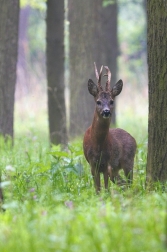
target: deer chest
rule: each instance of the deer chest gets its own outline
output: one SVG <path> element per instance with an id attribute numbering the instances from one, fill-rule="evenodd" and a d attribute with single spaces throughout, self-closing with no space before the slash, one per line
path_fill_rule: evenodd
<path id="1" fill-rule="evenodd" d="M 96 168 L 99 172 L 103 172 L 107 169 L 109 161 L 109 153 L 107 151 L 101 150 L 96 150 L 92 148 L 90 148 L 90 150 L 88 152 L 88 162 Z"/>
<path id="2" fill-rule="evenodd" d="M 108 165 L 111 165 L 113 168 L 118 166 L 120 161 L 120 155 L 119 151 L 113 150 L 115 151 L 110 150 L 110 151 L 106 149 L 101 149 L 90 147 L 87 153 L 87 158 L 88 162 L 96 168 L 99 172 L 103 172 L 107 169 Z"/>

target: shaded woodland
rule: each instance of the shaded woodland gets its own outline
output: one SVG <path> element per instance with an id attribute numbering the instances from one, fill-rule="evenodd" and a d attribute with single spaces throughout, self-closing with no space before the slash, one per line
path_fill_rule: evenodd
<path id="1" fill-rule="evenodd" d="M 167 1 L 161 0 L 94 0 L 86 1 L 76 0 L 0 0 L 0 146 L 0 251 L 50 252 L 55 251 L 81 252 L 90 251 L 120 251 L 124 252 L 159 251 L 165 252 L 167 248 L 167 213 L 166 209 L 167 195 L 167 98 Z M 102 77 L 100 82 L 107 92 L 101 92 L 101 97 L 108 95 L 108 108 L 103 116 L 99 117 L 102 101 L 98 98 L 101 89 L 98 71 Z M 131 154 L 135 154 L 133 170 L 123 173 L 119 167 L 123 168 L 119 158 L 125 154 L 128 168 Z M 88 129 L 83 154 L 83 137 L 86 129 L 93 121 L 97 125 L 94 140 L 89 140 L 90 132 Z M 102 149 L 99 143 L 103 135 L 103 144 L 111 134 L 110 126 L 116 134 Z M 109 74 L 103 77 L 100 71 L 101 64 L 110 68 L 103 68 Z M 114 108 L 113 119 L 110 125 L 111 113 Z M 94 61 L 98 67 L 95 75 Z M 109 85 L 110 81 L 110 73 L 111 69 L 111 90 Z M 118 184 L 121 177 L 124 184 Z M 136 145 L 133 136 L 137 144 L 137 150 L 135 155 Z M 95 105 L 96 112 L 93 120 Z M 114 170 L 116 166 L 119 171 Z"/>
<path id="2" fill-rule="evenodd" d="M 67 144 L 68 141 L 81 136 L 86 128 L 90 125 L 94 109 L 93 101 L 89 97 L 86 86 L 88 78 L 94 78 L 94 72 L 93 63 L 96 62 L 98 69 L 102 63 L 110 67 L 112 74 L 112 86 L 118 78 L 123 78 L 128 91 L 124 97 L 120 103 L 123 108 L 126 103 L 127 95 L 133 107 L 134 90 L 143 96 L 147 90 L 147 44 L 148 47 L 149 118 L 148 131 L 148 152 L 147 177 L 148 181 L 166 181 L 166 170 L 165 166 L 166 154 L 166 119 L 165 114 L 167 105 L 165 100 L 166 94 L 166 36 L 166 3 L 159 0 L 157 4 L 157 11 L 153 12 L 154 8 L 150 1 L 137 1 L 127 2 L 122 0 L 112 2 L 99 0 L 87 2 L 69 0 L 57 2 L 50 0 L 38 2 L 32 1 L 29 6 L 26 1 L 21 1 L 21 7 L 18 0 L 12 12 L 9 0 L 7 5 L 4 1 L 1 10 L 1 32 L 0 49 L 1 53 L 0 64 L 0 74 L 1 78 L 0 87 L 0 131 L 3 136 L 14 138 L 14 96 L 16 103 L 25 96 L 46 92 L 45 100 L 48 120 L 49 137 L 51 144 Z M 117 105 L 113 115 L 112 125 L 117 125 Z M 16 63 L 17 65 L 17 84 L 15 90 L 16 78 Z M 159 20 L 155 26 L 155 19 Z M 36 119 L 38 114 L 33 115 Z M 132 21 L 128 23 L 130 17 Z"/>

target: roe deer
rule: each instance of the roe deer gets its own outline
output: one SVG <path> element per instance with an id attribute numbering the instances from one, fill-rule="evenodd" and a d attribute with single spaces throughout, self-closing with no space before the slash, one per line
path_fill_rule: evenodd
<path id="1" fill-rule="evenodd" d="M 101 85 L 101 78 L 102 74 L 103 66 L 101 67 L 99 75 L 95 63 L 95 72 L 98 83 L 97 86 L 90 78 L 88 81 L 88 89 L 90 94 L 94 96 L 96 104 L 92 125 L 86 130 L 84 137 L 83 144 L 84 154 L 86 159 L 91 167 L 91 172 L 93 177 L 96 190 L 97 194 L 100 190 L 100 173 L 103 173 L 105 189 L 108 189 L 108 177 L 110 177 L 110 180 L 115 183 L 116 181 L 120 184 L 126 183 L 119 174 L 119 170 L 123 168 L 128 184 L 132 183 L 133 177 L 133 172 L 134 158 L 136 150 L 136 141 L 130 134 L 123 130 L 118 128 L 116 129 L 110 129 L 110 124 L 112 113 L 114 106 L 114 102 L 115 96 L 119 95 L 122 91 L 123 83 L 121 79 L 115 84 L 113 88 L 110 88 L 111 73 L 108 67 L 105 66 L 106 72 L 107 73 L 103 75 L 107 77 L 105 92 Z"/>

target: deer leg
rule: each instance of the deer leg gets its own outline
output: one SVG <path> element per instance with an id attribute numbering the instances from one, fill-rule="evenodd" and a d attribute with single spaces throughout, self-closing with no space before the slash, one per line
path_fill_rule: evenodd
<path id="1" fill-rule="evenodd" d="M 126 181 L 122 179 L 122 178 L 119 174 L 119 170 L 115 169 L 111 169 L 113 168 L 110 166 L 108 168 L 108 173 L 111 181 L 116 184 L 120 186 L 121 185 L 127 184 L 126 183 Z"/>
<path id="2" fill-rule="evenodd" d="M 114 183 L 114 181 L 113 170 L 111 166 L 108 166 L 108 176 L 109 176 L 111 181 Z"/>
<path id="3" fill-rule="evenodd" d="M 116 178 L 118 175 L 118 174 L 117 170 L 114 170 L 110 165 L 108 168 L 108 174 L 110 178 L 110 180 L 114 183 L 116 183 Z"/>
<path id="4" fill-rule="evenodd" d="M 101 188 L 100 187 L 100 174 L 98 171 L 94 177 L 94 181 L 96 192 L 97 193 L 99 193 Z"/>
<path id="5" fill-rule="evenodd" d="M 95 169 L 91 169 L 92 177 L 93 175 L 94 184 L 96 191 L 96 193 L 99 193 L 100 191 L 100 173 Z"/>
<path id="6" fill-rule="evenodd" d="M 126 182 L 118 173 L 114 178 L 115 183 L 119 186 L 124 185 L 126 185 Z"/>
<path id="7" fill-rule="evenodd" d="M 108 179 L 109 173 L 108 175 L 108 170 L 106 170 L 103 174 L 104 177 L 104 181 L 105 189 L 108 190 Z"/>
<path id="8" fill-rule="evenodd" d="M 133 170 L 132 169 L 129 171 L 125 170 L 124 172 L 127 179 L 127 182 L 130 186 L 132 184 L 133 180 Z"/>
<path id="9" fill-rule="evenodd" d="M 135 162 L 132 161 L 130 162 L 128 162 L 128 163 L 123 170 L 124 170 L 124 173 L 127 179 L 127 182 L 130 186 L 132 184 L 133 180 L 133 163 Z"/>

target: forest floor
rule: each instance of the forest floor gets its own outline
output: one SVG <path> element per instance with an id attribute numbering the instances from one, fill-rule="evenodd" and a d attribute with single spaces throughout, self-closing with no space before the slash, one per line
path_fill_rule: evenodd
<path id="1" fill-rule="evenodd" d="M 65 151 L 59 146 L 54 146 L 50 148 L 48 139 L 46 106 L 36 106 L 36 101 L 34 97 L 34 106 L 27 98 L 16 103 L 15 124 L 15 143 L 12 149 L 10 142 L 6 145 L 1 137 L 0 142 L 0 165 L 2 173 L 2 186 L 4 194 L 4 202 L 2 206 L 5 211 L 0 211 L 0 251 L 46 251 L 78 251 L 82 252 L 89 251 L 95 252 L 100 251 L 131 252 L 159 252 L 166 251 L 165 245 L 167 237 L 167 197 L 160 184 L 156 184 L 153 190 L 149 191 L 145 186 L 147 151 L 147 104 L 142 100 L 133 102 L 139 103 L 140 107 L 122 105 L 118 100 L 118 107 L 123 106 L 124 110 L 118 109 L 118 126 L 128 131 L 136 138 L 138 145 L 134 168 L 134 181 L 132 187 L 125 190 L 110 182 L 110 188 L 108 193 L 103 188 L 100 195 L 96 195 L 89 167 L 83 155 L 81 138 L 69 143 Z M 42 113 L 38 108 L 42 108 Z"/>

